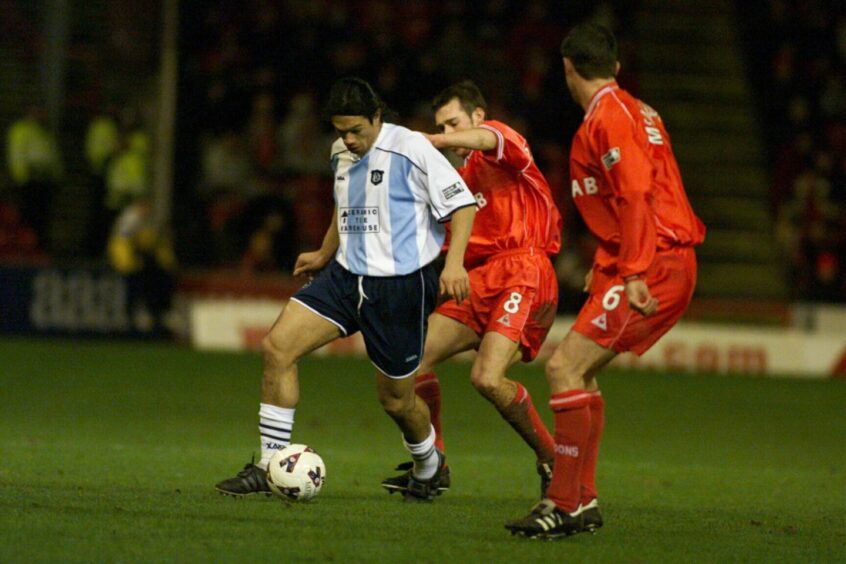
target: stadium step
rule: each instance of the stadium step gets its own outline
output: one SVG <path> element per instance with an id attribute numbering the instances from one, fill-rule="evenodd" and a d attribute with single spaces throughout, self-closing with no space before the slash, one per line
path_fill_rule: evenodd
<path id="1" fill-rule="evenodd" d="M 757 301 L 768 300 L 781 300 L 788 295 L 786 276 L 782 268 L 776 265 L 747 264 L 728 262 L 715 262 L 702 260 L 698 268 L 697 295 L 702 297 L 715 298 L 731 297 L 737 299 L 748 299 Z"/>
<path id="2" fill-rule="evenodd" d="M 767 208 L 760 205 L 758 198 L 728 197 L 721 196 L 713 197 L 701 196 L 697 194 L 690 194 L 691 201 L 697 214 L 710 230 L 727 229 L 739 229 L 758 232 L 765 236 L 769 236 L 772 228 L 772 218 Z"/>
<path id="3" fill-rule="evenodd" d="M 674 151 L 678 158 L 685 162 L 701 162 L 705 163 L 716 162 L 746 164 L 744 163 L 763 164 L 763 148 L 755 137 L 750 138 L 749 134 L 722 132 L 705 132 L 685 129 L 681 127 L 678 132 L 670 132 Z M 702 116 L 702 120 L 707 120 L 707 116 Z"/>
<path id="4" fill-rule="evenodd" d="M 654 41 L 649 41 L 638 47 L 638 56 L 649 61 L 657 67 L 669 71 L 687 74 L 695 73 L 706 76 L 712 79 L 720 77 L 733 77 L 743 72 L 742 60 L 734 58 L 733 48 L 728 44 L 696 43 L 688 44 L 680 50 L 678 46 Z"/>
<path id="5" fill-rule="evenodd" d="M 746 134 L 758 126 L 754 118 L 742 108 L 729 104 L 722 104 L 714 102 L 679 102 L 670 100 L 668 104 L 663 103 L 666 97 L 660 96 L 650 99 L 650 104 L 657 108 L 671 133 L 677 129 L 694 132 L 707 132 L 735 134 Z M 703 120 L 701 116 L 708 116 L 708 120 Z"/>
<path id="6" fill-rule="evenodd" d="M 773 220 L 769 211 L 769 181 L 765 154 L 750 85 L 745 72 L 734 7 L 728 0 L 643 0 L 635 18 L 636 29 L 638 77 L 642 97 L 655 107 L 665 120 L 692 205 L 709 229 L 706 240 L 699 252 L 700 272 L 698 295 L 713 297 L 753 297 L 757 299 L 784 299 L 788 294 L 782 259 L 773 233 Z"/>
<path id="7" fill-rule="evenodd" d="M 760 165 L 750 165 L 746 163 L 711 163 L 707 162 L 699 163 L 685 160 L 681 166 L 685 185 L 691 198 L 703 196 L 732 196 L 755 197 L 763 201 L 768 199 L 769 182 L 766 175 Z"/>
<path id="8" fill-rule="evenodd" d="M 779 259 L 780 255 L 773 238 L 755 231 L 739 229 L 712 229 L 705 242 L 697 251 L 697 256 L 700 262 L 730 262 L 767 265 Z"/>

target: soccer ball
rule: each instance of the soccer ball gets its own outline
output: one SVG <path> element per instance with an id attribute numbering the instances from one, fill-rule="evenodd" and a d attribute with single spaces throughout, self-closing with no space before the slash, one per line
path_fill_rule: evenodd
<path id="1" fill-rule="evenodd" d="M 306 501 L 315 497 L 321 490 L 325 480 L 326 470 L 323 460 L 312 448 L 302 444 L 291 444 L 275 452 L 269 462 L 267 474 L 267 482 L 272 492 L 277 496 L 284 499 L 294 501 Z"/>

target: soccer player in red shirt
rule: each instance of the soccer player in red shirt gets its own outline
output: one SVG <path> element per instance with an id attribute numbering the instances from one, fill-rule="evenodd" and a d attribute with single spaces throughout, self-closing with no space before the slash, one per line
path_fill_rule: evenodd
<path id="1" fill-rule="evenodd" d="M 690 303 L 696 282 L 696 262 L 694 247 L 704 241 L 705 229 L 688 202 L 668 135 L 657 112 L 619 87 L 614 78 L 619 70 L 616 40 L 610 31 L 593 23 L 574 27 L 562 42 L 561 50 L 567 84 L 574 100 L 585 110 L 585 118 L 573 141 L 570 158 L 572 196 L 579 211 L 599 243 L 592 269 L 585 281 L 590 294 L 573 327 L 545 365 L 551 392 L 550 406 L 554 413 L 555 459 L 553 477 L 545 499 L 538 503 L 528 516 L 505 524 L 512 533 L 533 537 L 555 538 L 602 527 L 594 476 L 604 420 L 604 404 L 594 376 L 619 353 L 630 351 L 641 355 L 677 322 Z"/>
<path id="2" fill-rule="evenodd" d="M 427 136 L 436 148 L 449 148 L 465 160 L 459 172 L 476 198 L 478 211 L 465 255 L 465 265 L 470 277 L 471 297 L 459 303 L 453 298 L 440 305 L 430 317 L 422 363 L 416 381 L 416 392 L 428 405 L 436 432 L 436 445 L 443 450 L 440 420 L 440 386 L 433 367 L 460 352 L 475 349 L 478 353 L 471 369 L 471 382 L 534 451 L 543 492 L 551 476 L 554 440 L 534 408 L 530 395 L 522 385 L 505 377 L 508 367 L 521 359 L 527 362 L 535 358 L 551 326 L 557 307 L 558 289 L 556 276 L 550 258 L 560 250 L 562 221 L 545 178 L 536 165 L 526 140 L 503 122 L 486 120 L 486 102 L 473 81 L 463 81 L 444 90 L 432 101 L 436 124 L 441 133 Z M 382 484 L 388 491 L 402 491 L 407 480 L 405 474 L 384 480 Z M 449 488 L 449 481 L 442 475 L 441 489 Z"/>

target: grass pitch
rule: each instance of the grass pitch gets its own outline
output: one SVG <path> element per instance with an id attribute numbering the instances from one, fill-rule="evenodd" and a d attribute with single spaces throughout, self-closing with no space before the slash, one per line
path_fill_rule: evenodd
<path id="1" fill-rule="evenodd" d="M 587 561 L 594 562 L 738 561 L 783 562 L 846 562 L 846 383 L 619 372 L 602 376 L 608 419 L 597 474 L 606 526 L 595 535 L 580 535 L 551 543 L 511 537 L 503 527 L 504 520 L 525 514 L 537 498 L 538 481 L 530 451 L 469 384 L 467 364 L 448 364 L 440 372 L 444 393 L 444 426 L 454 488 L 430 505 L 406 505 L 381 490 L 378 482 L 406 457 L 397 429 L 378 407 L 370 363 L 362 360 L 314 358 L 301 364 L 302 395 L 293 440 L 313 446 L 326 460 L 328 479 L 321 495 L 312 503 L 290 505 L 268 498 L 238 500 L 217 495 L 212 484 L 240 469 L 258 447 L 257 419 L 260 360 L 256 354 L 204 354 L 173 346 L 131 343 L 3 340 L 0 349 L 0 562 L 64 561 L 501 562 Z M 544 418 L 551 421 L 542 369 L 519 366 L 512 374 L 526 384 Z"/>

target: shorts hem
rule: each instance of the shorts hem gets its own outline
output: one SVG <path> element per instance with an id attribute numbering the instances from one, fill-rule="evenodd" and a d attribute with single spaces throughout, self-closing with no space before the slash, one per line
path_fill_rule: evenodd
<path id="1" fill-rule="evenodd" d="M 413 375 L 417 371 L 418 371 L 422 363 L 418 364 L 413 370 L 405 374 L 401 375 L 394 375 L 390 374 L 380 367 L 375 362 L 371 360 L 371 364 L 381 373 L 385 376 L 391 379 L 395 380 L 399 380 L 407 378 Z"/>
<path id="2" fill-rule="evenodd" d="M 586 332 L 574 324 L 570 331 L 576 332 L 604 349 L 620 354 L 624 353 L 629 351 L 623 347 L 618 345 L 620 339 L 616 339 L 613 343 L 607 345 L 602 343 L 593 335 Z"/>
<path id="3" fill-rule="evenodd" d="M 319 312 L 299 299 L 292 297 L 288 300 L 296 302 L 316 315 L 328 321 L 339 328 L 343 335 L 344 336 L 348 336 L 349 334 L 345 327 L 341 324 L 333 319 Z"/>

